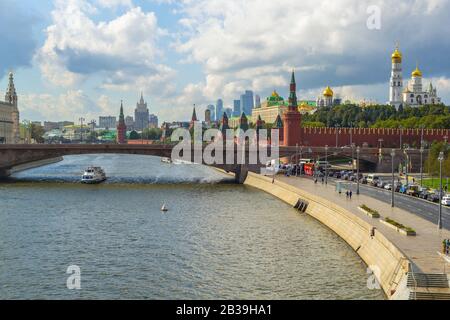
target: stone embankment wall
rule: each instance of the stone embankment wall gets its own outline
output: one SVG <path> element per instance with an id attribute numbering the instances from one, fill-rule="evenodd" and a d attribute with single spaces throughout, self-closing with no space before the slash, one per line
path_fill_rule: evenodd
<path id="1" fill-rule="evenodd" d="M 351 246 L 364 262 L 374 270 L 379 270 L 377 277 L 380 284 L 386 295 L 389 299 L 406 296 L 402 291 L 407 290 L 405 286 L 401 285 L 405 280 L 410 264 L 406 256 L 401 252 L 388 240 L 379 232 L 375 232 L 375 236 L 371 237 L 372 226 L 349 211 L 334 204 L 326 199 L 312 194 L 284 183 L 277 181 L 273 183 L 271 178 L 261 176 L 250 172 L 245 183 L 273 195 L 295 207 L 299 199 L 308 203 L 308 207 L 306 213 L 313 217 L 332 230 Z"/>

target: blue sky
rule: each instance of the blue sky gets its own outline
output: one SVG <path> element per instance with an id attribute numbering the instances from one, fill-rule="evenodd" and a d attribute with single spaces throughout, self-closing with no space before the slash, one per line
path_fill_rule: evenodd
<path id="1" fill-rule="evenodd" d="M 120 100 L 124 100 L 126 113 L 131 114 L 142 90 L 151 110 L 163 120 L 188 120 L 195 102 L 201 114 L 206 105 L 222 98 L 227 106 L 245 90 L 250 89 L 265 98 L 275 89 L 283 95 L 287 95 L 290 69 L 296 69 L 300 99 L 315 99 L 328 84 L 343 99 L 387 101 L 391 53 L 398 40 L 404 56 L 404 76 L 407 81 L 418 60 L 427 84 L 432 80 L 447 105 L 450 99 L 450 25 L 447 18 L 450 14 L 450 0 L 374 0 L 370 3 L 380 10 L 380 29 L 370 30 L 367 26 L 369 3 L 359 0 L 278 0 L 50 0 L 1 0 L 0 5 L 0 93 L 6 88 L 8 71 L 14 69 L 22 119 L 39 120 L 75 120 L 82 116 L 90 120 L 102 115 L 118 114 Z"/>

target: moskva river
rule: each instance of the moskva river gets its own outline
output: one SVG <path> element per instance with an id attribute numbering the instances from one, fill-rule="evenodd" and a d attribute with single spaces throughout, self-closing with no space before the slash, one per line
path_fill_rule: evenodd
<path id="1" fill-rule="evenodd" d="M 229 178 L 207 167 L 190 165 L 171 165 L 161 163 L 159 158 L 141 156 L 93 155 L 66 157 L 62 162 L 14 174 L 11 179 L 0 183 L 0 298 L 5 299 L 384 299 L 381 290 L 368 290 L 366 267 L 356 254 L 334 233 L 310 217 L 300 214 L 283 202 L 253 188 L 225 183 Z M 103 166 L 109 178 L 106 183 L 95 186 L 82 185 L 78 182 L 83 171 L 89 165 Z M 80 290 L 68 290 L 67 283 L 69 265 L 80 269 Z M 165 202 L 170 212 L 162 213 L 160 209 Z"/>

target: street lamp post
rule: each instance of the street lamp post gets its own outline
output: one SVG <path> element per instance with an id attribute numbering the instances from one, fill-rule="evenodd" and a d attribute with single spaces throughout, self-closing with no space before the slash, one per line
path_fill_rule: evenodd
<path id="1" fill-rule="evenodd" d="M 398 127 L 400 128 L 400 148 L 402 151 L 403 147 L 403 143 L 402 138 L 403 132 L 403 128 L 402 126 Z"/>
<path id="2" fill-rule="evenodd" d="M 408 149 L 407 147 L 404 151 L 404 153 L 406 157 L 405 173 L 406 179 L 406 186 L 409 186 L 409 178 L 408 173 L 409 167 L 408 169 L 409 163 L 409 156 L 407 152 L 408 150 Z"/>
<path id="3" fill-rule="evenodd" d="M 300 146 L 300 161 L 302 161 L 303 157 L 303 148 L 304 147 Z M 300 176 L 302 176 L 303 170 L 303 164 L 301 163 L 299 163 L 300 167 Z"/>
<path id="4" fill-rule="evenodd" d="M 391 206 L 394 207 L 395 207 L 395 201 L 394 203 L 395 193 L 395 178 L 394 171 L 395 153 L 396 155 L 395 149 L 392 149 L 391 152 L 392 170 L 392 177 L 391 192 L 392 190 L 391 197 Z"/>
<path id="5" fill-rule="evenodd" d="M 424 146 L 422 145 L 420 149 L 420 182 L 422 188 L 423 185 L 423 160 Z"/>
<path id="6" fill-rule="evenodd" d="M 327 186 L 328 182 L 328 145 L 326 145 L 325 148 L 325 167 L 326 165 L 325 174 L 325 182 Z"/>
<path id="7" fill-rule="evenodd" d="M 357 189 L 356 194 L 359 195 L 360 193 L 360 178 L 359 180 L 360 172 L 360 150 L 361 152 L 359 145 L 356 150 L 357 154 Z"/>
<path id="8" fill-rule="evenodd" d="M 442 197 L 443 199 L 442 192 L 442 163 L 444 160 L 444 153 L 442 152 L 440 152 L 438 159 L 438 160 L 440 164 L 440 181 L 439 200 L 439 210 L 438 227 L 441 231 L 442 227 Z"/>
<path id="9" fill-rule="evenodd" d="M 339 146 L 339 143 L 338 138 L 339 130 L 340 126 L 338 125 L 335 126 L 336 130 L 336 148 L 340 147 Z"/>
<path id="10" fill-rule="evenodd" d="M 296 163 L 295 161 L 295 165 L 294 167 L 296 172 L 295 173 L 296 177 L 298 177 L 298 167 L 297 167 L 299 164 L 298 153 L 299 155 L 299 147 L 297 142 L 296 147 L 296 154 L 295 159 Z"/>

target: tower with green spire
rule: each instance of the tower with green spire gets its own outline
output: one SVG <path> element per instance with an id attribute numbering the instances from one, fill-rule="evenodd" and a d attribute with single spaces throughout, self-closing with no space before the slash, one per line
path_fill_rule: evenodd
<path id="1" fill-rule="evenodd" d="M 293 70 L 291 77 L 290 89 L 289 102 L 289 109 L 292 110 L 297 110 L 298 106 L 298 104 L 296 92 L 296 85 L 295 74 Z"/>
<path id="2" fill-rule="evenodd" d="M 119 119 L 117 127 L 117 143 L 121 144 L 125 144 L 126 142 L 126 130 L 127 130 L 125 122 L 125 118 L 123 108 L 123 101 L 121 101 L 121 103 Z"/>
<path id="3" fill-rule="evenodd" d="M 284 141 L 283 144 L 286 146 L 292 146 L 301 145 L 302 138 L 301 135 L 301 115 L 298 109 L 298 104 L 296 92 L 296 84 L 294 70 L 291 76 L 290 90 L 289 101 L 289 105 L 288 110 L 284 113 L 283 117 L 284 127 L 284 133 L 283 137 Z"/>

